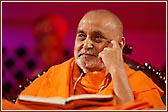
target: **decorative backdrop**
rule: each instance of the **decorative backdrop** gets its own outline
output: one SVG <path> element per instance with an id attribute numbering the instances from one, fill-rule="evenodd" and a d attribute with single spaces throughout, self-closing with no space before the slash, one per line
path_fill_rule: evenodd
<path id="1" fill-rule="evenodd" d="M 37 71 L 41 66 L 41 61 L 35 51 L 36 44 L 32 29 L 34 21 L 41 16 L 48 14 L 54 14 L 64 17 L 68 24 L 68 30 L 65 42 L 67 54 L 67 58 L 73 57 L 73 49 L 76 31 L 77 25 L 79 21 L 83 14 L 92 9 L 107 9 L 118 15 L 123 22 L 124 26 L 124 35 L 126 39 L 126 44 L 133 46 L 133 53 L 129 57 L 141 63 L 147 62 L 160 70 L 165 71 L 166 67 L 166 2 L 100 2 L 95 2 L 3 2 L 2 5 L 2 68 L 2 75 L 3 93 L 10 93 L 11 97 L 15 97 L 18 90 L 18 85 L 22 83 L 26 78 L 30 78 L 43 71 Z"/>

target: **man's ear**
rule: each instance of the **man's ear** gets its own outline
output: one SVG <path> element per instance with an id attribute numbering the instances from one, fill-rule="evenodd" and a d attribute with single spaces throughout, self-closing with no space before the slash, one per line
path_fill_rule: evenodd
<path id="1" fill-rule="evenodd" d="M 124 48 L 125 44 L 125 37 L 121 37 L 119 44 L 122 49 Z"/>

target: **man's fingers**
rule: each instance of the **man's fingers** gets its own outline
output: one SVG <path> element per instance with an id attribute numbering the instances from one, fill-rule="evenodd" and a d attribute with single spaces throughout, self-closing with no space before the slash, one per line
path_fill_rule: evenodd
<path id="1" fill-rule="evenodd" d="M 98 55 L 98 61 L 99 59 L 102 64 L 103 62 L 102 58 L 101 54 L 102 56 L 101 51 Z"/>
<path id="2" fill-rule="evenodd" d="M 118 42 L 114 40 L 112 40 L 111 43 L 114 49 L 115 48 L 119 48 L 120 47 Z"/>
<path id="3" fill-rule="evenodd" d="M 108 48 L 112 48 L 113 46 L 113 44 L 111 40 L 107 46 Z"/>
<path id="4" fill-rule="evenodd" d="M 111 41 L 110 41 L 108 45 L 106 45 L 108 46 L 104 48 L 119 48 L 120 47 L 118 41 L 114 40 L 113 40 Z"/>

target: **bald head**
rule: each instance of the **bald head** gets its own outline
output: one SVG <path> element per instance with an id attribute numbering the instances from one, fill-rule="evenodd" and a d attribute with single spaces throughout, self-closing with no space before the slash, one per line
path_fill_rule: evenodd
<path id="1" fill-rule="evenodd" d="M 79 23 L 77 31 L 75 43 L 74 52 L 75 59 L 78 65 L 84 72 L 85 73 L 102 70 L 103 69 L 105 68 L 105 65 L 100 61 L 98 57 L 99 53 L 103 51 L 105 49 L 104 48 L 112 46 L 111 41 L 114 40 L 119 44 L 122 50 L 125 44 L 125 40 L 123 36 L 122 38 L 122 24 L 118 17 L 109 11 L 105 10 L 93 10 L 88 12 L 83 16 L 83 17 Z"/>
<path id="2" fill-rule="evenodd" d="M 121 38 L 123 35 L 123 25 L 120 19 L 113 13 L 107 10 L 102 9 L 98 9 L 96 10 L 92 10 L 86 13 L 83 17 L 79 23 L 80 26 L 80 23 L 85 21 L 87 18 L 87 20 L 89 19 L 103 21 L 105 26 L 106 25 L 107 25 L 111 27 L 109 30 L 111 30 L 113 33 L 114 28 L 116 31 L 116 36 Z"/>

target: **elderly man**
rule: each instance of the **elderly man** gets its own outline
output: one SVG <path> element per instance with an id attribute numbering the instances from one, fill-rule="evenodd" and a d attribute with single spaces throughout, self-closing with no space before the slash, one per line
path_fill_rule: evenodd
<path id="1" fill-rule="evenodd" d="M 119 18 L 115 15 L 109 11 L 105 10 L 92 10 L 85 14 L 80 21 L 78 26 L 75 44 L 74 51 L 74 57 L 67 61 L 59 65 L 53 66 L 47 72 L 37 79 L 20 94 L 23 95 L 30 95 L 44 97 L 52 97 L 57 96 L 67 98 L 74 95 L 81 94 L 99 94 L 114 95 L 114 102 L 111 107 L 125 104 L 129 102 L 133 102 L 140 101 L 146 99 L 148 103 L 152 104 L 153 108 L 166 108 L 162 101 L 160 97 L 164 92 L 152 82 L 143 72 L 130 69 L 126 63 L 124 63 L 122 56 L 122 51 L 125 44 L 125 39 L 123 36 L 123 26 Z"/>

